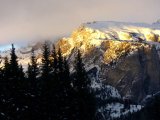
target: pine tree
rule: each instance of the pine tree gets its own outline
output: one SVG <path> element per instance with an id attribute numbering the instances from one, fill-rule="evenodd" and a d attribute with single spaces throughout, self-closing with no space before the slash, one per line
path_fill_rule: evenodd
<path id="1" fill-rule="evenodd" d="M 50 112 L 49 112 L 50 110 L 49 103 L 52 107 L 52 103 L 49 101 L 54 100 L 51 97 L 52 90 L 50 89 L 52 76 L 51 73 L 51 67 L 50 63 L 51 65 L 50 58 L 50 51 L 49 46 L 47 42 L 45 42 L 43 46 L 42 61 L 42 74 L 41 78 L 42 78 L 41 94 L 40 98 L 41 96 L 41 106 L 40 110 L 42 114 L 42 119 L 46 119 L 50 117 Z"/>
<path id="2" fill-rule="evenodd" d="M 57 54 L 57 61 L 55 61 L 54 60 L 54 65 L 57 62 L 57 64 L 58 65 L 54 66 L 58 68 L 55 68 L 54 74 L 57 75 L 52 79 L 54 79 L 53 82 L 54 80 L 53 86 L 54 84 L 54 89 L 52 89 L 52 91 L 53 95 L 54 95 L 52 99 L 56 100 L 55 101 L 55 103 L 52 103 L 54 107 L 53 108 L 57 107 L 55 108 L 57 108 L 55 112 L 54 110 L 55 114 L 55 119 L 61 119 L 59 118 L 63 119 L 64 117 L 65 110 L 64 112 L 65 104 L 65 93 L 64 78 L 64 65 L 62 53 L 60 48 L 59 47 Z"/>
<path id="3" fill-rule="evenodd" d="M 1 82 L 4 78 L 4 71 L 2 67 L 0 67 L 0 80 Z"/>
<path id="4" fill-rule="evenodd" d="M 25 78 L 25 73 L 23 72 L 23 68 L 21 64 L 19 67 L 19 80 L 24 80 Z"/>
<path id="5" fill-rule="evenodd" d="M 27 74 L 28 79 L 31 80 L 32 78 L 32 68 L 30 64 L 28 62 Z"/>
<path id="6" fill-rule="evenodd" d="M 90 85 L 91 87 L 91 81 L 88 76 L 83 64 L 81 54 L 79 50 L 78 49 L 78 53 L 76 59 L 75 68 L 76 72 L 75 73 L 74 86 L 76 93 L 75 92 L 76 96 L 76 97 L 75 101 L 77 101 L 75 106 L 76 106 L 78 110 L 77 113 L 75 113 L 78 119 L 80 120 L 84 119 L 82 120 L 93 120 L 95 115 L 95 105 L 94 96 L 93 94 Z M 91 112 L 88 112 L 89 111 Z"/>
<path id="7" fill-rule="evenodd" d="M 50 58 L 50 51 L 49 46 L 46 41 L 43 46 L 43 50 L 42 59 L 42 79 L 49 80 L 49 79 L 50 69 L 51 71 L 49 56 Z"/>
<path id="8" fill-rule="evenodd" d="M 0 103 L 0 111 L 2 114 L 2 112 L 4 108 L 4 104 L 2 100 L 4 100 L 4 93 L 5 95 L 4 91 L 5 87 L 4 80 L 4 70 L 3 69 L 5 68 L 0 67 L 0 94 L 1 98 Z M 2 117 L 0 114 L 0 118 L 2 118 Z"/>
<path id="9" fill-rule="evenodd" d="M 27 73 L 29 82 L 28 87 L 27 87 L 31 96 L 28 97 L 28 104 L 29 102 L 28 106 L 30 107 L 29 113 L 31 114 L 29 116 L 31 117 L 28 119 L 41 119 L 39 118 L 40 116 L 40 112 L 39 110 L 41 105 L 40 104 L 41 102 L 40 101 L 41 99 L 39 97 L 40 87 L 38 85 L 37 74 L 38 76 L 39 71 L 37 63 L 36 58 L 34 51 L 34 49 L 32 49 L 31 54 L 30 60 L 30 64 L 28 64 L 28 68 Z M 32 97 L 33 96 L 35 97 Z"/>
<path id="10" fill-rule="evenodd" d="M 88 89 L 89 85 L 90 87 L 91 82 L 87 75 L 87 73 L 84 67 L 84 65 L 82 61 L 80 50 L 78 50 L 77 59 L 76 57 L 76 61 L 75 65 L 76 63 L 75 68 L 76 72 L 75 75 L 76 79 L 75 80 L 75 86 L 77 90 L 86 89 Z"/>
<path id="11" fill-rule="evenodd" d="M 9 61 L 7 55 L 4 60 L 4 79 L 6 79 L 7 81 L 9 74 L 10 76 L 10 66 Z"/>
<path id="12" fill-rule="evenodd" d="M 32 63 L 28 64 L 28 73 L 27 71 L 28 75 L 28 79 L 32 81 L 33 83 L 35 81 L 38 74 L 38 67 L 35 55 L 34 50 L 35 49 L 32 49 L 31 56 L 31 62 Z"/>
<path id="13" fill-rule="evenodd" d="M 58 79 L 64 79 L 62 78 L 63 76 L 63 68 L 64 64 L 63 59 L 61 48 L 59 48 L 58 53 L 58 70 L 59 76 L 60 78 Z"/>
<path id="14" fill-rule="evenodd" d="M 11 79 L 16 79 L 20 76 L 17 76 L 19 71 L 19 68 L 17 59 L 17 55 L 16 55 L 14 46 L 12 43 L 12 47 L 10 55 L 11 56 L 10 61 L 10 73 L 11 77 L 10 75 Z"/>
<path id="15" fill-rule="evenodd" d="M 65 87 L 67 87 L 69 89 L 71 87 L 71 83 L 70 72 L 68 63 L 65 57 L 64 60 L 64 73 L 63 74 L 65 79 L 64 83 L 65 81 Z"/>
<path id="16" fill-rule="evenodd" d="M 23 69 L 21 65 L 19 66 L 18 64 L 17 55 L 16 55 L 14 46 L 12 43 L 12 47 L 10 55 L 9 70 L 8 81 L 7 79 L 5 91 L 6 101 L 10 101 L 7 103 L 7 107 L 8 106 L 11 106 L 10 109 L 7 112 L 10 116 L 11 117 L 14 119 L 18 119 L 19 115 L 18 113 L 20 112 L 16 112 L 16 108 L 22 108 L 23 104 L 22 106 L 22 101 L 24 101 L 24 95 L 23 97 L 24 93 L 23 85 L 24 79 L 24 74 Z M 7 59 L 6 61 L 6 62 L 8 66 Z M 14 106 L 12 106 L 10 105 L 13 105 L 14 103 Z"/>
<path id="17" fill-rule="evenodd" d="M 57 54 L 56 49 L 54 44 L 53 43 L 51 55 L 52 59 L 51 61 L 51 65 L 54 69 L 53 68 L 53 72 L 55 68 L 56 70 L 57 68 L 57 62 L 58 62 L 57 58 Z"/>
<path id="18" fill-rule="evenodd" d="M 43 114 L 39 112 L 41 112 L 40 109 L 42 105 L 39 93 L 40 93 L 40 89 L 41 89 L 39 85 L 38 87 L 38 82 L 37 78 L 38 80 L 37 76 L 39 73 L 39 71 L 36 59 L 35 52 L 34 54 L 34 50 L 33 48 L 31 52 L 30 63 L 28 65 L 27 75 L 28 77 L 28 85 L 27 90 L 28 90 L 30 94 L 31 95 L 27 97 L 28 101 L 28 105 L 30 109 L 28 113 L 30 114 L 28 119 L 40 119 L 41 115 L 39 114 Z"/>
<path id="19" fill-rule="evenodd" d="M 64 61 L 63 65 L 64 63 L 63 79 L 64 77 L 63 81 L 63 85 L 62 83 L 63 87 L 63 91 L 62 89 L 63 93 L 63 100 L 64 98 L 63 103 L 62 109 L 63 107 L 64 114 L 63 116 L 69 119 L 76 119 L 72 117 L 72 109 L 73 111 L 72 106 L 72 102 L 74 98 L 74 96 L 73 91 L 74 91 L 71 84 L 71 77 L 70 72 L 69 65 L 66 59 L 65 57 L 63 61 Z"/>

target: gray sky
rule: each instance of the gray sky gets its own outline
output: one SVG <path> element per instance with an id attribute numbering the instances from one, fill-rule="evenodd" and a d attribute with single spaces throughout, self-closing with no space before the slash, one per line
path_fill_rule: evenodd
<path id="1" fill-rule="evenodd" d="M 0 0 L 0 46 L 10 43 L 21 44 L 33 40 L 33 41 L 40 40 L 60 38 L 62 36 L 68 35 L 82 23 L 90 21 L 110 21 L 108 20 L 117 21 L 140 22 L 146 22 L 151 23 L 155 21 L 160 18 L 160 0 Z"/>

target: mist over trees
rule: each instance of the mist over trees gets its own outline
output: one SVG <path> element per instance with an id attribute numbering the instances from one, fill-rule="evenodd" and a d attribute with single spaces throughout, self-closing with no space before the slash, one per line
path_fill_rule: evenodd
<path id="1" fill-rule="evenodd" d="M 60 48 L 57 50 L 54 45 L 51 50 L 48 45 L 46 41 L 43 46 L 42 55 L 42 62 L 40 66 L 38 66 L 36 58 L 34 48 L 31 52 L 30 63 L 28 63 L 28 67 L 27 71 L 23 71 L 23 66 L 18 64 L 18 57 L 15 52 L 15 49 L 13 43 L 11 48 L 10 59 L 6 56 L 5 59 L 4 66 L 0 70 L 0 119 L 3 120 L 94 120 L 95 114 L 95 107 L 94 96 L 92 92 L 91 85 L 91 81 L 88 76 L 85 70 L 80 51 L 77 51 L 77 55 L 75 63 L 75 72 L 71 74 L 69 66 L 67 59 L 62 56 L 62 53 Z"/>

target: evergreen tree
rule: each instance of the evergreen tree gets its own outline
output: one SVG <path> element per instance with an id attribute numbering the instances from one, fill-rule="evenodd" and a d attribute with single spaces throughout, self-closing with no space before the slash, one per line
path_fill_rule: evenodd
<path id="1" fill-rule="evenodd" d="M 4 75 L 4 71 L 2 67 L 0 67 L 0 81 L 1 81 L 5 78 L 3 77 Z"/>
<path id="2" fill-rule="evenodd" d="M 63 78 L 63 74 L 64 68 L 63 70 L 64 65 L 63 56 L 62 55 L 61 48 L 59 48 L 58 53 L 58 70 L 59 76 L 60 78 L 58 79 L 63 79 L 62 76 Z"/>
<path id="3" fill-rule="evenodd" d="M 32 49 L 31 56 L 31 62 L 32 63 L 28 64 L 28 73 L 27 71 L 28 75 L 28 79 L 32 81 L 33 83 L 35 81 L 38 74 L 38 67 L 35 55 L 34 50 L 35 49 Z"/>
<path id="4" fill-rule="evenodd" d="M 78 50 L 78 53 L 76 58 L 75 69 L 76 71 L 75 76 L 76 80 L 75 78 L 75 83 L 74 84 L 77 90 L 79 90 L 88 89 L 91 83 L 90 79 L 88 78 L 87 73 L 84 67 L 84 65 L 82 61 L 80 50 Z"/>
<path id="5" fill-rule="evenodd" d="M 19 66 L 18 64 L 17 55 L 16 55 L 14 46 L 12 43 L 12 47 L 10 55 L 10 60 L 9 65 L 6 58 L 6 68 L 4 69 L 7 69 L 9 68 L 8 80 L 6 81 L 5 96 L 6 101 L 9 101 L 5 107 L 8 108 L 9 106 L 8 112 L 6 109 L 7 114 L 9 114 L 11 118 L 16 119 L 18 119 L 19 115 L 18 113 L 20 112 L 16 112 L 16 108 L 20 108 L 24 105 L 22 105 L 22 101 L 25 99 L 23 98 L 24 92 L 21 92 L 25 90 L 23 88 L 24 74 L 22 66 Z M 11 105 L 15 104 L 14 105 L 14 106 Z M 8 65 L 8 68 L 7 67 Z"/>
<path id="6" fill-rule="evenodd" d="M 49 79 L 50 69 L 51 71 L 50 65 L 50 61 L 49 59 L 50 55 L 50 51 L 49 46 L 46 41 L 43 46 L 42 60 L 42 79 L 48 80 Z"/>
<path id="7" fill-rule="evenodd" d="M 4 95 L 5 97 L 4 93 L 5 95 L 4 91 L 5 87 L 6 87 L 4 81 L 4 68 L 2 67 L 0 67 L 0 110 L 1 114 L 4 108 L 4 104 L 2 100 L 4 100 Z M 0 119 L 2 119 L 2 115 L 0 115 Z M 0 62 L 1 64 L 1 60 Z"/>
<path id="8" fill-rule="evenodd" d="M 55 47 L 55 45 L 53 43 L 51 55 L 52 58 L 51 63 L 52 71 L 57 72 L 57 64 L 58 66 L 57 53 Z"/>
<path id="9" fill-rule="evenodd" d="M 21 64 L 19 67 L 19 80 L 24 80 L 25 78 L 25 73 L 23 72 L 23 68 Z"/>
<path id="10" fill-rule="evenodd" d="M 49 46 L 47 42 L 45 42 L 43 46 L 42 61 L 42 74 L 41 78 L 42 78 L 41 94 L 40 99 L 41 97 L 40 101 L 41 105 L 40 110 L 42 114 L 41 115 L 42 119 L 46 119 L 46 120 L 50 118 L 52 112 L 49 110 L 54 110 L 51 108 L 54 108 L 49 106 L 53 106 L 53 101 L 51 100 L 55 100 L 52 98 L 55 97 L 51 95 L 53 95 L 53 91 L 54 87 L 51 85 L 55 85 L 53 83 L 52 77 L 53 77 L 51 74 L 51 68 L 50 55 L 50 51 Z M 53 88 L 50 87 L 52 86 Z M 54 104 L 56 104 L 55 102 Z"/>
<path id="11" fill-rule="evenodd" d="M 27 74 L 28 79 L 31 80 L 32 78 L 32 68 L 30 64 L 28 62 Z"/>
<path id="12" fill-rule="evenodd" d="M 32 63 L 28 64 L 28 68 L 27 73 L 29 82 L 28 84 L 27 91 L 29 91 L 30 95 L 30 97 L 29 95 L 27 99 L 28 101 L 28 105 L 30 109 L 29 109 L 28 113 L 30 114 L 28 119 L 34 119 L 32 120 L 36 119 L 34 120 L 38 119 L 40 120 L 40 115 L 41 117 L 40 112 L 42 111 L 39 111 L 41 106 L 41 100 L 39 94 L 40 90 L 38 89 L 40 89 L 38 85 L 37 87 L 38 82 L 37 80 L 37 76 L 39 72 L 39 70 L 37 66 L 37 62 L 36 59 L 33 48 L 31 54 L 31 62 Z"/>
<path id="13" fill-rule="evenodd" d="M 71 108 L 73 107 L 72 104 L 73 106 L 72 102 L 74 98 L 75 97 L 73 93 L 74 93 L 74 89 L 72 88 L 71 81 L 71 77 L 69 67 L 69 65 L 65 57 L 64 59 L 64 64 L 63 79 L 64 77 L 63 81 L 63 85 L 62 83 L 63 87 L 63 99 L 64 99 L 63 103 L 64 103 L 62 107 L 64 112 L 64 118 L 72 119 L 76 119 L 71 115 L 73 115 L 72 112 L 73 109 Z"/>
<path id="14" fill-rule="evenodd" d="M 76 96 L 75 102 L 76 101 L 77 101 L 75 106 L 76 106 L 78 111 L 77 111 L 76 115 L 79 120 L 93 120 L 95 115 L 95 105 L 94 96 L 93 94 L 90 85 L 91 87 L 91 81 L 88 76 L 83 64 L 81 54 L 79 50 L 78 49 L 78 53 L 76 59 L 76 63 L 75 68 L 76 72 L 75 73 L 74 86 L 76 93 L 75 92 Z"/>
<path id="15" fill-rule="evenodd" d="M 64 71 L 63 76 L 64 74 L 65 81 L 64 81 L 66 89 L 70 89 L 71 85 L 71 81 L 70 74 L 69 66 L 67 61 L 65 57 L 64 59 Z"/>
<path id="16" fill-rule="evenodd" d="M 9 74 L 10 76 L 10 66 L 9 61 L 7 55 L 4 59 L 4 79 L 6 79 L 7 81 Z"/>
<path id="17" fill-rule="evenodd" d="M 11 77 L 10 75 L 11 79 L 18 79 L 19 75 L 18 77 L 19 68 L 17 59 L 17 55 L 16 55 L 14 46 L 12 43 L 12 47 L 10 55 L 11 56 L 10 61 L 10 73 Z"/>
<path id="18" fill-rule="evenodd" d="M 52 103 L 54 107 L 53 108 L 54 110 L 55 106 L 57 108 L 56 111 L 54 111 L 55 116 L 53 117 L 56 119 L 64 119 L 65 109 L 64 111 L 65 105 L 65 92 L 64 79 L 65 81 L 64 74 L 64 63 L 62 53 L 60 47 L 58 50 L 57 56 L 56 54 L 54 55 L 55 59 L 54 64 L 54 75 L 55 75 L 52 81 L 55 82 L 51 85 L 54 85 L 54 88 L 51 89 L 52 93 L 51 91 L 53 97 L 52 98 L 55 102 L 56 103 Z"/>

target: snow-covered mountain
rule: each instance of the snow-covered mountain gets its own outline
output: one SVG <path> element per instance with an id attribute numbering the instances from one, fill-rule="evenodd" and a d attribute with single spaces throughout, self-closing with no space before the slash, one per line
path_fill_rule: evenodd
<path id="1" fill-rule="evenodd" d="M 110 41 L 115 44 L 111 47 L 116 47 L 116 44 L 123 42 L 133 43 L 136 42 L 147 42 L 150 44 L 156 44 L 158 48 L 159 46 L 160 45 L 156 42 L 160 42 L 160 26 L 159 19 L 157 22 L 152 24 L 140 23 L 128 23 L 122 22 L 104 21 L 90 22 L 82 24 L 78 29 L 73 32 L 70 38 L 64 38 L 58 41 L 57 45 L 63 45 L 62 50 L 63 48 L 64 55 L 69 55 L 74 48 L 79 46 L 81 50 L 86 52 L 89 47 L 100 47 L 101 44 L 110 40 Z M 38 51 L 37 54 L 41 53 L 40 48 L 41 48 L 43 43 L 41 42 L 37 42 L 39 43 L 34 43 L 32 46 L 31 44 L 25 47 L 17 49 L 17 53 L 21 64 L 25 65 L 29 62 L 28 57 L 33 46 L 36 51 Z M 9 50 L 5 50 L 7 51 L 0 51 L 0 54 L 3 59 L 4 57 L 5 56 L 9 56 Z M 111 56 L 113 57 L 116 55 L 114 54 Z M 83 45 L 78 45 L 81 44 Z M 118 50 L 118 45 L 117 48 Z"/>
<path id="2" fill-rule="evenodd" d="M 115 22 L 110 21 L 108 22 L 102 21 L 100 22 L 96 22 L 88 23 L 81 25 L 85 27 L 85 28 L 89 28 L 93 30 L 98 30 L 95 32 L 102 32 L 106 34 L 101 38 L 101 39 L 120 40 L 141 40 L 139 39 L 150 41 L 154 41 L 156 42 L 160 40 L 160 36 L 159 38 L 160 32 L 160 25 L 158 21 L 157 22 L 153 24 L 139 23 L 133 23 Z"/>
<path id="3" fill-rule="evenodd" d="M 57 48 L 60 46 L 62 50 L 64 56 L 66 56 L 71 64 L 71 72 L 72 70 L 75 56 L 78 48 L 80 49 L 83 55 L 84 59 L 83 58 L 87 70 L 92 69 L 90 68 L 96 67 L 99 72 L 98 78 L 102 81 L 112 85 L 118 88 L 124 96 L 132 96 L 132 89 L 126 92 L 132 85 L 127 87 L 127 86 L 124 87 L 123 82 L 132 81 L 134 85 L 137 80 L 144 76 L 143 80 L 149 76 L 154 81 L 152 86 L 158 82 L 159 72 L 156 72 L 156 75 L 151 75 L 150 71 L 159 71 L 158 66 L 160 66 L 158 62 L 159 57 L 155 56 L 160 54 L 159 50 L 160 46 L 160 26 L 159 22 L 153 23 L 155 24 L 137 23 L 114 22 L 112 21 L 96 21 L 98 22 L 83 23 L 79 28 L 74 31 L 69 38 L 63 38 L 55 43 Z M 37 58 L 38 63 L 41 63 L 42 46 L 43 42 L 37 42 L 39 43 L 32 44 L 22 48 L 16 49 L 17 56 L 19 57 L 19 63 L 23 65 L 26 71 L 27 65 L 30 61 L 30 54 L 32 48 L 34 47 Z M 3 66 L 4 57 L 10 55 L 10 49 L 5 51 L 0 51 L 1 66 Z M 140 101 L 146 95 L 143 93 L 140 98 L 133 98 Z M 128 76 L 133 76 L 132 80 L 128 80 Z M 157 90 L 158 86 L 154 88 L 156 89 L 150 91 L 153 92 Z M 141 62 L 144 62 L 144 66 L 141 65 Z M 155 46 L 156 50 L 155 49 L 151 46 Z M 149 87 L 150 90 L 153 87 Z M 145 71 L 142 73 L 143 69 Z"/>
<path id="4" fill-rule="evenodd" d="M 130 23 L 118 22 L 108 21 L 110 22 L 102 21 L 97 21 L 83 24 L 77 29 L 73 32 L 69 38 L 63 38 L 55 43 L 56 47 L 61 47 L 63 56 L 67 57 L 69 64 L 70 62 L 71 72 L 73 72 L 73 65 L 77 52 L 77 48 L 81 50 L 85 67 L 89 74 L 92 79 L 92 86 L 95 91 L 98 103 L 97 113 L 101 120 L 107 119 L 108 115 L 112 118 L 117 118 L 122 115 L 126 115 L 133 112 L 139 111 L 144 105 L 136 105 L 132 103 L 125 109 L 125 99 L 130 100 L 139 103 L 143 100 L 148 96 L 157 92 L 160 90 L 160 64 L 159 60 L 160 52 L 160 23 L 159 21 L 153 24 L 139 23 Z M 39 43 L 15 50 L 19 59 L 19 63 L 23 65 L 26 71 L 27 64 L 31 61 L 30 60 L 31 49 L 34 47 L 37 58 L 38 63 L 41 63 L 42 43 Z M 10 55 L 10 50 L 0 51 L 1 66 L 3 66 L 4 57 Z M 111 99 L 115 101 L 110 103 L 104 104 Z M 103 106 L 100 105 L 103 103 Z"/>
<path id="5" fill-rule="evenodd" d="M 64 56 L 67 56 L 71 66 L 72 67 L 74 60 L 76 54 L 77 48 L 81 50 L 83 57 L 84 62 L 86 65 L 86 70 L 91 68 L 96 67 L 99 72 L 97 77 L 104 83 L 116 87 L 122 96 L 129 98 L 137 102 L 139 102 L 148 95 L 156 92 L 160 90 L 159 79 L 160 81 L 160 65 L 159 58 L 160 50 L 159 52 L 160 44 L 160 25 L 157 23 L 152 24 L 138 23 L 109 22 L 108 22 L 93 22 L 89 23 L 85 23 L 73 32 L 70 38 L 64 38 L 58 41 L 56 45 L 61 47 Z"/>
<path id="6" fill-rule="evenodd" d="M 106 77 L 111 77 L 105 75 L 109 73 L 120 66 L 121 71 L 124 71 L 121 65 L 128 60 L 129 64 L 134 64 L 135 61 L 132 62 L 130 59 L 132 58 L 138 62 L 139 60 L 132 57 L 139 55 L 140 50 L 142 57 L 145 53 L 147 58 L 148 63 L 151 59 L 153 51 L 159 55 L 160 39 L 160 26 L 159 22 L 153 23 L 155 24 L 137 23 L 114 22 L 112 21 L 96 21 L 98 22 L 83 23 L 79 28 L 74 31 L 69 38 L 63 38 L 55 43 L 57 48 L 60 46 L 62 50 L 64 56 L 66 56 L 71 64 L 71 72 L 72 70 L 72 66 L 74 61 L 74 57 L 76 54 L 76 48 L 80 49 L 82 53 L 84 58 L 84 62 L 86 63 L 86 69 L 91 69 L 89 68 L 96 67 L 99 71 L 99 79 L 105 82 Z M 26 69 L 27 65 L 30 60 L 31 49 L 34 48 L 36 53 L 37 59 L 40 64 L 41 60 L 41 54 L 42 42 L 39 42 L 32 45 L 29 45 L 25 47 L 17 49 L 16 51 L 19 58 L 19 63 L 23 65 Z M 2 61 L 0 66 L 3 66 L 3 58 L 10 55 L 10 49 L 5 51 L 0 51 L 0 57 Z M 153 46 L 157 47 L 155 51 L 151 48 Z M 120 77 L 117 81 L 120 83 Z M 121 76 L 122 80 L 125 76 Z"/>

